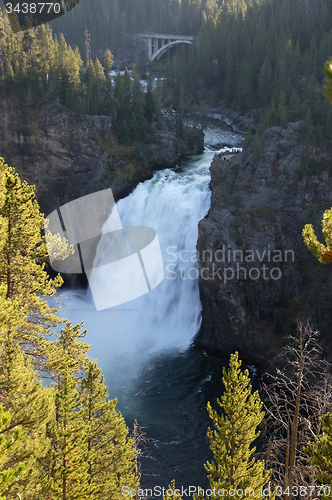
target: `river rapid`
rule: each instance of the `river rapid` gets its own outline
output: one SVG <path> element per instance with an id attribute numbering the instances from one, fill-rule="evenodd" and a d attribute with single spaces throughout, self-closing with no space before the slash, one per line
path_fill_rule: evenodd
<path id="1" fill-rule="evenodd" d="M 194 258 L 198 232 L 198 222 L 207 214 L 210 204 L 209 167 L 216 151 L 225 151 L 229 148 L 243 146 L 244 137 L 227 125 L 211 120 L 205 134 L 205 150 L 203 154 L 191 157 L 173 170 L 168 169 L 156 172 L 151 180 L 139 184 L 131 194 L 116 204 L 123 226 L 149 226 L 156 230 L 162 251 L 165 275 L 163 282 L 149 293 L 123 305 L 97 312 L 90 292 L 83 290 L 63 290 L 61 298 L 63 305 L 59 314 L 75 324 L 83 321 L 88 331 L 86 341 L 92 345 L 90 356 L 97 359 L 109 388 L 110 398 L 118 398 L 117 407 L 123 414 L 130 428 L 135 418 L 151 439 L 143 450 L 141 483 L 143 488 L 166 487 L 175 478 L 177 487 L 199 486 L 206 488 L 208 484 L 203 464 L 212 458 L 206 434 L 210 422 L 206 409 L 207 401 L 215 402 L 222 390 L 222 369 L 228 362 L 228 356 L 223 360 L 212 359 L 190 347 L 201 321 L 201 307 L 198 288 L 197 265 Z M 156 494 L 151 498 L 161 498 Z"/>

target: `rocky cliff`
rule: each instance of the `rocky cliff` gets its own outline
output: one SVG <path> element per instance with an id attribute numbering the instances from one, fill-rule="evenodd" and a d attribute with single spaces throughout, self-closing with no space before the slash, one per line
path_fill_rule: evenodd
<path id="1" fill-rule="evenodd" d="M 36 186 L 36 196 L 42 210 L 46 215 L 62 204 L 87 194 L 111 187 L 116 199 L 126 196 L 138 183 L 151 177 L 155 169 L 175 166 L 183 155 L 204 150 L 204 133 L 187 127 L 185 131 L 185 141 L 178 141 L 173 131 L 174 127 L 171 122 L 164 122 L 160 131 L 152 124 L 150 132 L 150 143 L 136 148 L 120 146 L 113 135 L 111 118 L 103 116 L 89 116 L 79 117 L 58 104 L 43 103 L 33 108 L 14 96 L 6 99 L 0 97 L 0 134 L 1 154 L 9 165 L 13 166 L 23 179 Z"/>
<path id="2" fill-rule="evenodd" d="M 199 283 L 203 320 L 201 329 L 194 342 L 198 346 L 212 351 L 233 352 L 237 349 L 244 360 L 266 366 L 277 360 L 283 341 L 283 336 L 294 332 L 296 318 L 309 318 L 321 331 L 325 354 L 329 355 L 329 336 L 331 332 L 331 284 L 330 267 L 319 264 L 303 244 L 301 233 L 305 223 L 313 223 L 317 233 L 323 211 L 332 206 L 332 193 L 331 150 L 320 149 L 314 143 L 306 156 L 302 122 L 288 124 L 287 129 L 273 127 L 265 131 L 260 138 L 250 148 L 226 161 L 216 155 L 211 166 L 211 207 L 206 218 L 200 221 L 197 247 L 200 271 Z"/>

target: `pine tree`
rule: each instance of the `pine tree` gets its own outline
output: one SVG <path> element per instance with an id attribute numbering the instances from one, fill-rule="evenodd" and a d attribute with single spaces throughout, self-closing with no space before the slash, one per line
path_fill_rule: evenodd
<path id="1" fill-rule="evenodd" d="M 305 244 L 314 255 L 318 258 L 319 262 L 328 263 L 332 261 L 332 209 L 324 211 L 322 222 L 322 231 L 326 241 L 326 245 L 319 242 L 313 228 L 312 224 L 306 224 L 302 232 L 303 239 Z"/>
<path id="2" fill-rule="evenodd" d="M 109 49 L 106 49 L 103 59 L 103 64 L 105 71 L 106 78 L 109 75 L 112 68 L 113 64 L 114 63 L 112 54 Z"/>
<path id="3" fill-rule="evenodd" d="M 240 368 L 242 362 L 238 360 L 238 353 L 231 355 L 229 369 L 223 369 L 223 382 L 225 391 L 221 398 L 216 401 L 224 413 L 220 415 L 208 404 L 207 408 L 216 430 L 208 429 L 207 435 L 210 441 L 210 448 L 214 456 L 214 461 L 206 463 L 205 467 L 207 471 L 212 493 L 211 500 L 222 499 L 233 499 L 235 490 L 238 500 L 246 499 L 250 490 L 250 497 L 257 499 L 264 499 L 263 490 L 271 475 L 271 471 L 264 473 L 264 461 L 258 461 L 252 456 L 257 448 L 251 446 L 253 442 L 258 436 L 257 427 L 262 421 L 264 414 L 261 409 L 262 405 L 257 392 L 252 394 L 248 370 L 242 372 Z M 276 493 L 268 494 L 268 498 L 274 498 Z M 195 499 L 204 497 L 195 495 Z"/>
<path id="4" fill-rule="evenodd" d="M 84 376 L 88 363 L 88 358 L 87 353 L 91 346 L 85 343 L 84 338 L 86 335 L 86 331 L 81 331 L 84 323 L 73 326 L 70 322 L 67 321 L 66 326 L 59 332 L 61 333 L 56 332 L 54 341 L 49 346 L 49 357 L 44 365 L 44 369 L 53 381 L 56 386 L 63 375 L 64 366 L 69 370 L 70 375 L 74 375 L 78 379 Z"/>
<path id="5" fill-rule="evenodd" d="M 125 145 L 128 146 L 130 145 L 130 131 L 126 120 L 125 119 L 119 124 L 118 129 L 118 135 L 120 143 Z"/>
<path id="6" fill-rule="evenodd" d="M 180 494 L 180 490 L 176 488 L 175 484 L 175 480 L 172 480 L 171 484 L 169 485 L 167 490 L 166 491 L 166 496 L 163 497 L 163 500 L 182 500 L 182 498 Z"/>
<path id="7" fill-rule="evenodd" d="M 328 60 L 325 64 L 325 75 L 326 73 L 324 88 L 324 95 L 328 98 L 331 103 L 332 101 L 332 59 Z"/>
<path id="8" fill-rule="evenodd" d="M 310 457 L 311 463 L 319 470 L 316 479 L 321 483 L 330 486 L 331 489 L 325 488 L 319 497 L 329 500 L 332 500 L 332 490 L 331 492 L 332 484 L 332 413 L 327 413 L 322 418 L 322 433 L 315 442 L 309 442 L 307 446 L 304 448 L 304 452 Z"/>
<path id="9" fill-rule="evenodd" d="M 254 140 L 252 130 L 250 126 L 248 128 L 248 132 L 245 138 L 245 143 L 246 147 L 248 147 L 252 145 Z"/>
<path id="10" fill-rule="evenodd" d="M 54 405 L 54 395 L 51 387 L 43 387 L 41 382 L 38 378 L 38 374 L 33 368 L 29 359 L 24 360 L 24 354 L 15 343 L 9 337 L 6 342 L 2 344 L 2 350 L 0 354 L 0 396 L 4 409 L 10 412 L 11 416 L 10 429 L 21 428 L 19 447 L 14 450 L 8 450 L 6 466 L 15 470 L 24 464 L 24 470 L 14 485 L 11 485 L 9 491 L 4 490 L 5 495 L 10 494 L 9 499 L 23 493 L 26 500 L 39 500 L 41 492 L 41 485 L 45 479 L 44 471 L 41 462 L 48 452 L 50 445 L 49 441 L 46 437 L 46 426 L 50 421 Z"/>
<path id="11" fill-rule="evenodd" d="M 151 122 L 156 112 L 156 107 L 152 86 L 152 80 L 153 79 L 149 78 L 147 86 L 147 90 L 145 96 L 145 117 L 149 123 Z"/>
<path id="12" fill-rule="evenodd" d="M 138 488 L 140 476 L 135 475 L 135 463 L 137 452 L 134 447 L 134 439 L 127 436 L 129 432 L 121 413 L 116 411 L 117 400 L 108 400 L 108 390 L 104 383 L 104 379 L 95 361 L 90 361 L 86 376 L 81 383 L 82 416 L 84 424 L 89 431 L 87 438 L 88 451 L 94 453 L 89 461 L 88 475 L 90 484 L 94 486 L 98 498 L 112 498 L 112 500 L 121 500 L 123 496 L 122 487 L 127 486 L 130 490 Z"/>
<path id="13" fill-rule="evenodd" d="M 104 85 L 106 80 L 105 73 L 104 69 L 99 60 L 97 56 L 94 59 L 94 85 L 96 98 L 95 107 L 95 113 L 98 114 L 99 112 L 100 103 L 103 92 Z"/>
<path id="14" fill-rule="evenodd" d="M 128 123 L 131 117 L 132 97 L 132 82 L 130 74 L 128 68 L 126 68 L 122 78 L 123 92 L 122 113 L 122 115 Z"/>
<path id="15" fill-rule="evenodd" d="M 140 140 L 144 141 L 147 133 L 148 125 L 147 121 L 145 117 L 145 96 L 138 74 L 134 72 L 133 76 L 132 91 L 132 113 L 135 114 L 137 120 L 139 132 L 139 136 Z"/>
<path id="16" fill-rule="evenodd" d="M 278 118 L 279 125 L 285 128 L 287 124 L 287 114 L 286 101 L 285 94 L 282 90 L 280 93 L 279 100 L 279 105 L 277 110 Z"/>
<path id="17" fill-rule="evenodd" d="M 77 389 L 77 381 L 70 373 L 68 366 L 63 366 L 63 373 L 59 375 L 56 387 L 55 414 L 54 422 L 48 426 L 48 434 L 51 440 L 52 448 L 47 459 L 49 477 L 45 485 L 45 493 L 51 494 L 52 500 L 95 500 L 94 487 L 88 482 L 88 464 L 91 459 L 88 449 L 86 437 L 88 430 L 81 418 L 81 402 L 80 395 Z"/>
<path id="18" fill-rule="evenodd" d="M 66 327 L 56 334 L 55 340 L 49 347 L 49 358 L 45 366 L 45 370 L 53 381 L 53 386 L 55 390 L 55 404 L 53 420 L 47 427 L 47 435 L 51 443 L 51 450 L 42 462 L 47 475 L 44 485 L 45 494 L 50 491 L 52 500 L 95 500 L 94 490 L 88 482 L 88 462 L 91 457 L 89 453 L 86 438 L 89 431 L 82 418 L 82 403 L 78 388 L 78 381 L 85 373 L 88 362 L 88 358 L 86 354 L 90 347 L 83 340 L 86 333 L 80 331 L 81 325 L 72 326 L 68 321 Z"/>
<path id="19" fill-rule="evenodd" d="M 56 309 L 50 308 L 44 298 L 55 294 L 56 290 L 63 282 L 59 274 L 54 280 L 50 279 L 45 270 L 45 263 L 48 253 L 44 237 L 40 234 L 44 227 L 44 218 L 35 199 L 35 187 L 21 182 L 14 169 L 7 166 L 2 158 L 0 158 L 0 262 L 0 284 L 2 288 L 4 302 L 15 302 L 16 309 L 19 314 L 19 323 L 13 327 L 10 323 L 10 317 L 6 317 L 7 335 L 10 330 L 13 338 L 31 354 L 41 361 L 41 357 L 46 355 L 45 350 L 48 342 L 44 338 L 50 333 L 49 328 L 62 322 L 55 315 Z M 49 252 L 55 240 L 60 253 L 64 258 L 71 252 L 65 241 L 63 247 L 61 241 L 49 234 Z M 4 309 L 2 308 L 0 319 Z"/>
<path id="20" fill-rule="evenodd" d="M 114 94 L 114 92 L 112 78 L 109 74 L 109 76 L 107 76 L 106 81 L 104 87 L 104 94 L 102 99 L 103 103 L 103 114 L 105 114 L 111 116 L 115 109 Z"/>
<path id="21" fill-rule="evenodd" d="M 20 444 L 21 427 L 16 427 L 12 428 L 11 423 L 11 416 L 10 412 L 6 411 L 2 405 L 0 405 L 0 500 L 6 500 L 6 497 L 1 494 L 11 486 L 18 478 L 24 470 L 24 464 L 22 463 L 18 464 L 15 468 L 7 466 L 9 454 L 13 454 Z"/>

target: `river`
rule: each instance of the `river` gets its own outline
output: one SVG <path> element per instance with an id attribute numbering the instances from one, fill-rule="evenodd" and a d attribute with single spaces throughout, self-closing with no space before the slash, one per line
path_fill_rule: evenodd
<path id="1" fill-rule="evenodd" d="M 142 458 L 142 487 L 166 486 L 175 478 L 177 487 L 193 485 L 207 487 L 206 473 L 203 466 L 207 459 L 211 459 L 206 431 L 210 424 L 206 409 L 207 401 L 215 401 L 222 391 L 221 375 L 228 358 L 221 360 L 212 359 L 192 348 L 191 343 L 200 326 L 201 314 L 197 274 L 197 261 L 193 263 L 198 233 L 197 223 L 207 214 L 210 205 L 209 167 L 217 148 L 221 151 L 226 151 L 225 147 L 242 147 L 244 139 L 240 133 L 217 121 L 210 120 L 205 136 L 205 150 L 202 155 L 193 156 L 173 170 L 168 169 L 156 172 L 152 179 L 138 185 L 130 195 L 116 204 L 123 226 L 148 225 L 156 230 L 162 250 L 165 274 L 163 282 L 149 293 L 124 305 L 97 312 L 91 294 L 82 290 L 64 290 L 60 315 L 69 319 L 75 324 L 83 321 L 88 331 L 86 341 L 92 345 L 90 356 L 97 359 L 109 388 L 109 396 L 118 398 L 117 407 L 125 417 L 128 427 L 136 417 L 139 424 L 146 427 L 145 432 L 151 440 L 142 452 L 152 458 Z M 180 264 L 183 268 L 180 275 L 178 268 Z"/>

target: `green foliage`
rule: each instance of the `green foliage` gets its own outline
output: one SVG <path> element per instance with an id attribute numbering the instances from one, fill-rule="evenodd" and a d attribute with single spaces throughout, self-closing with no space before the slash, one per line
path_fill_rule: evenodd
<path id="1" fill-rule="evenodd" d="M 286 126 L 287 122 L 292 121 L 306 120 L 309 108 L 311 110 L 312 124 L 319 129 L 320 140 L 329 138 L 331 132 L 329 112 L 324 105 L 323 95 L 318 91 L 323 82 L 322 67 L 331 52 L 331 30 L 332 14 L 328 0 L 312 0 L 309 8 L 304 8 L 303 0 L 281 0 L 277 2 L 257 1 L 249 2 L 239 1 L 212 2 L 211 9 L 205 6 L 203 20 L 198 34 L 199 44 L 192 44 L 184 56 L 180 51 L 172 58 L 167 69 L 167 81 L 165 87 L 172 92 L 172 104 L 177 107 L 183 97 L 192 104 L 193 98 L 197 101 L 203 96 L 211 100 L 223 101 L 227 107 L 233 106 L 241 115 L 253 109 L 261 109 L 263 113 L 258 129 L 259 136 L 267 127 L 274 125 Z M 327 81 L 331 79 L 330 61 L 327 65 L 330 76 Z M 181 85 L 185 90 L 184 97 L 180 94 Z"/>
<path id="2" fill-rule="evenodd" d="M 234 195 L 231 201 L 232 205 L 237 208 L 244 208 L 244 204 L 242 196 L 239 194 L 235 194 L 237 195 Z"/>
<path id="3" fill-rule="evenodd" d="M 86 437 L 87 429 L 81 418 L 81 403 L 76 382 L 67 366 L 63 366 L 62 374 L 59 374 L 56 390 L 55 407 L 55 420 L 49 427 L 48 432 L 52 445 L 52 450 L 49 454 L 46 461 L 50 463 L 49 483 L 46 489 L 52 494 L 52 498 L 62 500 L 76 500 L 95 499 L 94 494 L 95 490 L 88 480 L 89 459 L 91 459 L 92 451 L 89 452 Z"/>
<path id="4" fill-rule="evenodd" d="M 303 239 L 305 244 L 314 255 L 318 258 L 319 262 L 327 263 L 332 261 L 332 207 L 330 210 L 326 210 L 323 215 L 322 224 L 322 231 L 326 242 L 326 246 L 318 241 L 317 237 L 314 231 L 312 224 L 306 224 L 302 232 Z"/>
<path id="5" fill-rule="evenodd" d="M 175 131 L 176 133 L 176 137 L 181 140 L 184 140 L 184 131 L 183 122 L 180 112 L 176 117 L 176 127 Z"/>
<path id="6" fill-rule="evenodd" d="M 300 164 L 298 169 L 296 173 L 300 179 L 306 171 L 307 173 L 309 163 L 310 151 L 310 136 L 307 136 L 305 144 L 305 148 L 301 158 Z"/>
<path id="7" fill-rule="evenodd" d="M 113 57 L 109 49 L 106 49 L 105 54 L 104 52 L 103 64 L 105 71 L 106 76 L 109 75 L 110 72 L 112 68 L 114 61 L 113 62 Z"/>
<path id="8" fill-rule="evenodd" d="M 144 93 L 138 74 L 134 73 L 132 79 L 128 70 L 126 70 L 124 75 L 118 74 L 115 80 L 114 96 L 116 112 L 116 119 L 114 125 L 114 129 L 121 144 L 128 146 L 133 143 L 144 142 L 147 138 L 148 125 L 151 121 L 162 114 L 160 109 L 156 103 L 155 94 L 152 88 L 152 83 L 151 78 L 148 82 L 147 91 L 148 92 Z"/>
<path id="9" fill-rule="evenodd" d="M 239 164 L 233 164 L 231 167 L 231 172 L 235 175 L 237 176 L 241 168 L 241 165 Z"/>
<path id="10" fill-rule="evenodd" d="M 319 175 L 325 170 L 331 167 L 331 160 L 327 157 L 323 157 L 319 159 L 315 159 L 313 158 L 309 159 L 309 162 L 307 170 L 309 174 L 314 175 Z"/>
<path id="11" fill-rule="evenodd" d="M 8 491 L 4 490 L 5 495 L 10 492 L 13 496 L 24 492 L 27 498 L 37 498 L 41 493 L 41 484 L 45 476 L 40 460 L 48 453 L 50 445 L 46 435 L 46 426 L 52 414 L 54 403 L 54 397 L 52 389 L 48 387 L 43 388 L 42 383 L 38 378 L 39 374 L 33 367 L 30 360 L 25 358 L 23 353 L 13 341 L 7 335 L 7 341 L 2 345 L 3 349 L 0 358 L 0 395 L 4 408 L 12 414 L 11 423 L 11 428 L 21 427 L 19 446 L 12 452 L 7 452 L 7 467 L 16 468 L 24 463 L 24 470 Z"/>
<path id="12" fill-rule="evenodd" d="M 238 359 L 238 353 L 231 355 L 228 371 L 223 369 L 223 382 L 225 390 L 221 398 L 217 400 L 218 405 L 222 410 L 222 415 L 214 410 L 209 402 L 207 407 L 209 415 L 213 422 L 215 430 L 208 429 L 207 435 L 210 441 L 210 446 L 215 461 L 206 463 L 205 467 L 207 471 L 211 490 L 215 490 L 210 500 L 222 498 L 229 499 L 233 497 L 231 489 L 237 491 L 237 497 L 241 500 L 247 497 L 248 490 L 253 490 L 250 496 L 256 499 L 265 499 L 262 490 L 269 480 L 271 472 L 264 473 L 264 462 L 256 460 L 253 456 L 256 448 L 251 445 L 258 436 L 257 427 L 263 419 L 262 404 L 256 391 L 253 395 L 248 372 L 240 369 L 241 363 Z M 218 490 L 224 490 L 223 495 L 218 495 Z M 275 498 L 274 492 L 267 498 Z M 195 495 L 195 499 L 202 498 Z M 242 495 L 238 493 L 242 489 Z"/>
<path id="13" fill-rule="evenodd" d="M 159 128 L 164 117 L 161 111 L 162 103 L 162 87 L 160 81 L 155 92 L 152 87 L 152 79 L 149 78 L 146 94 L 143 90 L 138 75 L 134 73 L 132 78 L 127 68 L 123 75 L 117 74 L 114 87 L 110 73 L 113 63 L 113 56 L 108 48 L 104 53 L 102 65 L 97 56 L 88 59 L 84 69 L 80 53 L 77 47 L 73 50 L 62 35 L 53 37 L 51 28 L 43 26 L 12 36 L 8 27 L 8 23 L 4 23 L 0 11 L 0 29 L 2 26 L 0 73 L 0 91 L 6 95 L 15 94 L 25 97 L 29 105 L 47 101 L 55 101 L 80 114 L 86 113 L 92 115 L 107 115 L 112 117 L 113 127 L 118 136 L 119 141 L 124 145 L 146 141 L 149 122 L 157 120 Z"/>
<path id="14" fill-rule="evenodd" d="M 304 452 L 310 457 L 311 462 L 318 470 L 316 478 L 320 483 L 332 486 L 332 413 L 327 413 L 321 418 L 322 426 L 322 434 L 317 438 L 315 442 L 309 442 L 307 446 L 304 448 Z M 320 498 L 325 498 L 329 500 L 332 498 L 331 489 L 329 495 L 325 495 L 325 490 L 320 494 Z"/>
<path id="15" fill-rule="evenodd" d="M 0 157 L 0 180 L 1 184 L 0 207 L 0 283 L 2 287 L 0 293 L 3 299 L 3 305 L 0 318 L 6 321 L 7 332 L 12 330 L 12 337 L 34 357 L 36 362 L 46 355 L 43 352 L 47 345 L 45 337 L 49 332 L 49 328 L 61 322 L 55 314 L 56 310 L 49 307 L 44 297 L 54 295 L 56 288 L 62 284 L 62 279 L 59 274 L 54 280 L 50 279 L 45 269 L 45 263 L 48 253 L 44 237 L 40 234 L 44 227 L 44 218 L 35 199 L 35 187 L 28 185 L 25 181 L 22 183 L 13 168 L 7 166 Z M 55 236 L 51 243 L 64 256 L 70 251 L 66 242 L 60 245 L 60 240 Z M 3 315 L 10 303 L 14 304 L 18 317 Z"/>
<path id="16" fill-rule="evenodd" d="M 85 427 L 89 429 L 86 440 L 89 451 L 93 449 L 93 456 L 89 459 L 88 477 L 89 483 L 93 485 L 98 498 L 112 498 L 112 500 L 122 500 L 123 496 L 122 488 L 126 486 L 131 489 L 138 489 L 140 476 L 135 476 L 135 470 L 137 451 L 134 447 L 134 439 L 128 437 L 129 431 L 121 414 L 115 410 L 117 400 L 108 400 L 108 391 L 96 362 L 90 360 L 87 372 L 80 385 L 81 399 L 83 407 L 82 417 Z"/>
<path id="17" fill-rule="evenodd" d="M 63 33 L 70 43 L 79 47 L 82 54 L 84 50 L 84 30 L 80 26 L 86 26 L 91 34 L 91 46 L 93 54 L 106 48 L 111 46 L 113 51 L 127 43 L 130 47 L 132 40 L 127 33 L 142 33 L 147 32 L 185 34 L 196 34 L 201 24 L 202 12 L 214 8 L 214 2 L 191 0 L 182 1 L 178 0 L 128 0 L 104 2 L 100 0 L 95 0 L 93 5 L 87 2 L 81 3 L 65 16 L 67 18 L 52 20 L 52 26 L 56 33 Z"/>
<path id="18" fill-rule="evenodd" d="M 152 120 L 156 112 L 156 105 L 152 88 L 152 82 L 151 78 L 149 78 L 147 86 L 147 90 L 145 96 L 145 117 L 149 124 Z"/>
<path id="19" fill-rule="evenodd" d="M 182 498 L 180 494 L 180 490 L 177 489 L 175 485 L 175 481 L 173 479 L 171 483 L 168 487 L 166 491 L 166 496 L 163 497 L 163 500 L 182 500 Z"/>
<path id="20" fill-rule="evenodd" d="M 20 476 L 24 470 L 24 465 L 22 462 L 13 468 L 7 466 L 9 455 L 15 452 L 20 444 L 20 440 L 21 428 L 16 426 L 12 426 L 11 419 L 11 415 L 9 411 L 5 411 L 4 407 L 0 404 L 0 500 L 6 500 L 6 497 L 2 495 L 3 492 L 9 489 Z"/>
<path id="21" fill-rule="evenodd" d="M 249 126 L 247 135 L 246 135 L 245 139 L 245 143 L 246 147 L 248 147 L 252 145 L 254 141 L 254 139 L 252 131 L 250 126 Z"/>
<path id="22" fill-rule="evenodd" d="M 332 59 L 329 60 L 325 62 L 325 73 L 326 75 L 324 85 L 324 94 L 331 102 L 332 100 Z"/>
<path id="23" fill-rule="evenodd" d="M 88 359 L 87 353 L 90 347 L 84 341 L 85 332 L 81 330 L 83 325 L 74 326 L 66 320 L 57 319 L 56 311 L 48 306 L 46 298 L 55 294 L 55 287 L 61 285 L 61 277 L 50 280 L 44 268 L 47 249 L 42 233 L 44 219 L 34 198 L 34 187 L 24 182 L 0 159 L 0 166 L 0 337 L 0 499 L 7 500 L 21 497 L 27 500 L 50 498 L 57 500 L 100 500 L 109 496 L 120 499 L 122 486 L 138 487 L 139 476 L 136 472 L 136 452 L 133 439 L 128 437 L 128 429 L 121 414 L 115 410 L 116 400 L 108 401 L 107 389 L 97 364 Z M 71 252 L 68 243 L 54 235 L 50 240 L 51 250 L 63 258 Z M 43 386 L 41 376 L 53 381 L 52 385 Z M 61 323 L 66 323 L 61 330 L 51 331 Z"/>

